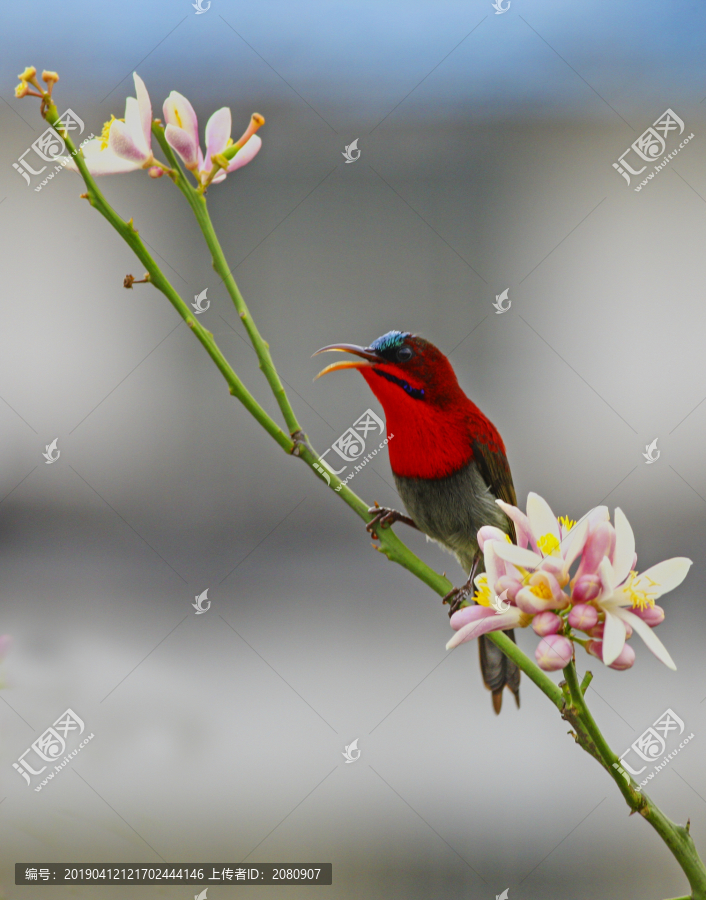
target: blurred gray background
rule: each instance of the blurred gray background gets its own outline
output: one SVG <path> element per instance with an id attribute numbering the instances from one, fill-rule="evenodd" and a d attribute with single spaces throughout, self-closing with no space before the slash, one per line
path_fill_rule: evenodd
<path id="1" fill-rule="evenodd" d="M 15 74 L 29 64 L 58 70 L 57 106 L 73 108 L 95 134 L 111 113 L 121 117 L 136 68 L 150 91 L 155 116 L 171 89 L 191 98 L 203 127 L 213 109 L 231 106 L 236 137 L 254 109 L 266 115 L 262 151 L 254 162 L 208 192 L 223 247 L 310 437 L 321 452 L 375 401 L 355 372 L 315 381 L 314 349 L 336 340 L 366 344 L 392 327 L 421 333 L 448 353 L 465 389 L 505 438 L 521 505 L 531 489 L 574 518 L 601 502 L 624 509 L 636 532 L 640 569 L 676 554 L 696 561 L 685 584 L 663 601 L 668 616 L 659 633 L 679 666 L 670 673 L 635 638 L 635 668 L 619 674 L 592 660 L 591 705 L 612 746 L 620 752 L 670 706 L 696 738 L 651 784 L 651 794 L 673 820 L 690 820 L 697 845 L 706 852 L 703 554 L 705 497 L 704 242 L 706 238 L 704 7 L 698 3 L 513 2 L 501 16 L 487 3 L 239 3 L 217 0 L 200 16 L 187 1 L 128 3 L 37 3 L 2 8 L 0 119 L 3 350 L 0 356 L 0 630 L 14 641 L 0 671 L 0 882 L 6 897 L 45 898 L 45 888 L 14 886 L 14 862 L 333 862 L 333 887 L 296 887 L 296 897 L 490 899 L 508 888 L 510 900 L 654 900 L 687 892 L 682 873 L 646 822 L 630 817 L 611 780 L 573 742 L 549 702 L 524 680 L 521 707 L 494 717 L 471 644 L 447 655 L 448 619 L 435 594 L 373 551 L 361 522 L 298 462 L 285 456 L 229 394 L 217 371 L 167 301 L 150 286 L 122 287 L 123 276 L 143 269 L 103 219 L 78 197 L 83 183 L 64 171 L 37 193 L 11 166 L 45 128 L 36 101 L 14 99 Z M 120 215 L 131 217 L 187 303 L 206 287 L 211 306 L 201 319 L 266 409 L 278 413 L 181 195 L 167 182 L 132 173 L 101 182 Z M 82 717 L 95 740 L 40 794 L 30 790 L 10 765 L 68 706 Z M 696 136 L 641 193 L 628 187 L 611 164 L 669 107 Z M 54 897 L 192 897 L 201 888 L 54 887 Z M 366 500 L 398 505 L 386 454 L 350 484 Z M 412 548 L 458 583 L 464 577 L 451 557 L 399 526 Z M 357 737 L 362 758 L 346 766 L 341 751 Z M 491 303 L 507 287 L 513 307 L 497 316 Z M 211 609 L 198 617 L 190 605 L 208 587 Z M 62 456 L 51 466 L 40 455 L 55 437 Z M 341 151 L 357 137 L 361 158 L 346 165 Z M 661 457 L 649 466 L 641 454 L 656 437 Z M 531 654 L 538 639 L 525 631 L 518 643 Z M 259 888 L 257 897 L 289 895 L 284 889 Z"/>

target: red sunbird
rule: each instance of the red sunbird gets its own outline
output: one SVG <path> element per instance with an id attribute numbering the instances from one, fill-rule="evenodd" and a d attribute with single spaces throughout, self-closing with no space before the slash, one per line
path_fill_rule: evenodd
<path id="1" fill-rule="evenodd" d="M 358 369 L 384 409 L 388 434 L 395 436 L 388 444 L 390 462 L 397 489 L 408 515 L 377 505 L 369 510 L 374 517 L 367 527 L 372 533 L 399 520 L 416 528 L 453 553 L 469 577 L 464 587 L 454 589 L 446 598 L 453 612 L 473 589 L 473 577 L 484 569 L 476 534 L 482 525 L 496 525 L 515 541 L 514 525 L 495 502 L 496 498 L 516 506 L 516 497 L 505 448 L 497 429 L 461 389 L 448 358 L 429 341 L 406 332 L 390 331 L 365 348 L 350 344 L 329 345 L 316 352 L 345 351 L 359 358 L 331 364 L 319 374 L 347 368 Z M 520 670 L 485 634 L 478 639 L 483 682 L 491 692 L 495 713 L 501 710 L 503 688 L 507 685 L 519 706 Z M 513 630 L 504 632 L 514 641 Z"/>

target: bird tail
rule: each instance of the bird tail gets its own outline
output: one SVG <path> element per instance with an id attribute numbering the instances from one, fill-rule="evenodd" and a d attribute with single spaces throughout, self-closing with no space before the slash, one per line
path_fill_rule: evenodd
<path id="1" fill-rule="evenodd" d="M 520 706 L 519 690 L 520 678 L 520 671 L 517 665 L 505 655 L 495 643 L 485 634 L 479 637 L 480 666 L 485 687 L 492 692 L 492 700 L 495 713 L 499 715 L 502 705 L 503 689 L 506 685 L 514 695 L 517 707 Z M 503 632 L 515 643 L 514 630 Z"/>

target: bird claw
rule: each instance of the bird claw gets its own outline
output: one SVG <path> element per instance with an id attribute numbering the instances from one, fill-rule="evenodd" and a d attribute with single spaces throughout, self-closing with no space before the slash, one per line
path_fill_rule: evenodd
<path id="1" fill-rule="evenodd" d="M 454 588 L 443 597 L 442 604 L 448 603 L 450 607 L 449 612 L 449 617 L 459 610 L 464 601 L 472 594 L 474 586 L 474 580 L 480 558 L 475 556 L 467 582 L 462 586 Z"/>
<path id="2" fill-rule="evenodd" d="M 442 601 L 443 604 L 449 604 L 449 617 L 450 617 L 461 608 L 462 603 L 465 601 L 471 592 L 471 586 L 467 582 L 464 586 L 453 588 L 450 592 L 445 595 Z"/>
<path id="3" fill-rule="evenodd" d="M 375 506 L 368 509 L 368 513 L 374 517 L 366 525 L 366 530 L 371 534 L 373 538 L 378 539 L 376 529 L 378 525 L 382 528 L 389 527 L 396 522 L 407 518 L 401 513 L 393 509 L 384 507 L 380 507 L 376 500 Z"/>

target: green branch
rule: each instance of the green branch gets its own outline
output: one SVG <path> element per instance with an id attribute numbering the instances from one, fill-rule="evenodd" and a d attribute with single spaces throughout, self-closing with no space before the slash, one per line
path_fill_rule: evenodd
<path id="1" fill-rule="evenodd" d="M 275 367 L 267 343 L 260 334 L 228 265 L 208 212 L 206 199 L 203 193 L 196 189 L 182 176 L 175 182 L 186 198 L 196 218 L 212 257 L 213 267 L 224 283 L 232 299 L 239 316 L 242 320 L 259 361 L 259 365 L 267 380 L 281 411 L 291 436 L 296 439 L 303 435 L 301 429 Z M 164 136 L 164 128 L 154 121 L 152 131 L 169 160 L 175 158 Z"/>
<path id="2" fill-rule="evenodd" d="M 638 812 L 648 821 L 669 848 L 687 877 L 692 891 L 691 900 L 706 900 L 706 868 L 700 858 L 689 832 L 689 827 L 679 825 L 668 818 L 644 792 L 639 791 L 633 779 L 625 776 L 618 757 L 609 746 L 597 725 L 588 707 L 579 680 L 573 660 L 563 671 L 571 700 L 565 706 L 562 714 L 576 729 L 578 743 L 600 762 L 616 783 L 632 813 Z"/>

